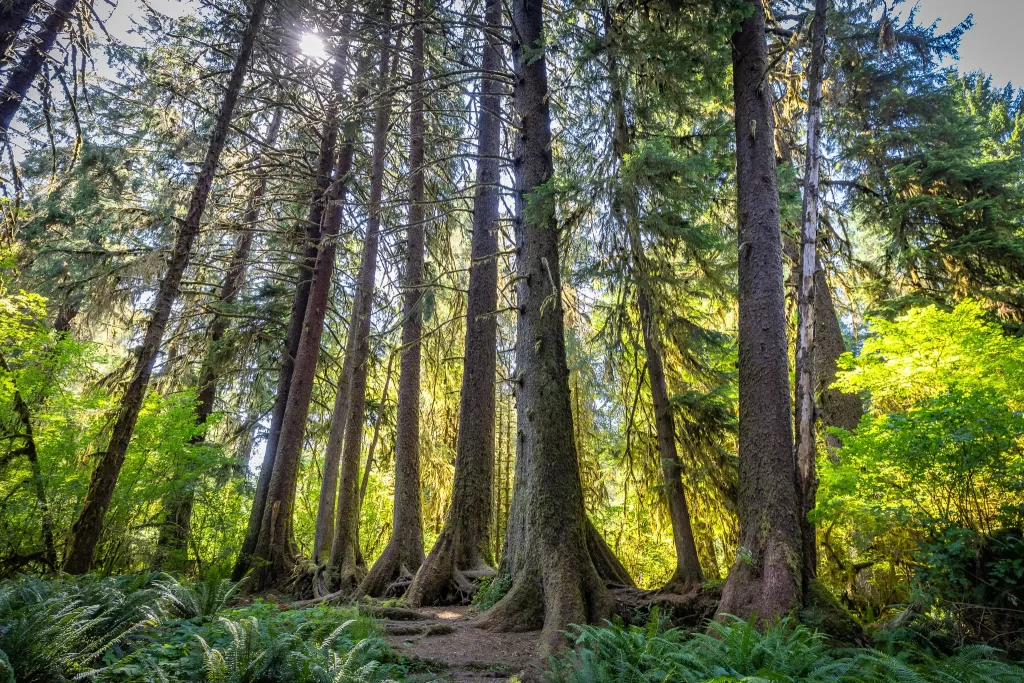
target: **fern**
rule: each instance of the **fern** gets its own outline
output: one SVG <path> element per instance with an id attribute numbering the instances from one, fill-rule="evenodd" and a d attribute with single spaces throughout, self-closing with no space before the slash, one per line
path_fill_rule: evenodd
<path id="1" fill-rule="evenodd" d="M 194 583 L 182 582 L 171 577 L 155 582 L 165 601 L 168 610 L 175 616 L 185 619 L 209 617 L 225 609 L 230 601 L 238 592 L 243 581 L 233 582 L 229 579 L 215 579 Z"/>

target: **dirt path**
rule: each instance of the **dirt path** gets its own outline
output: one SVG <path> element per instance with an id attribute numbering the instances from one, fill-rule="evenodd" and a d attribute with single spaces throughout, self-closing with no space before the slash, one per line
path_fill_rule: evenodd
<path id="1" fill-rule="evenodd" d="M 498 683 L 516 677 L 523 683 L 540 683 L 538 647 L 540 633 L 495 633 L 476 627 L 472 621 L 474 614 L 469 607 L 439 607 L 416 610 L 427 618 L 416 620 L 382 619 L 386 637 L 396 654 L 423 661 L 437 676 L 436 680 L 455 683 Z"/>

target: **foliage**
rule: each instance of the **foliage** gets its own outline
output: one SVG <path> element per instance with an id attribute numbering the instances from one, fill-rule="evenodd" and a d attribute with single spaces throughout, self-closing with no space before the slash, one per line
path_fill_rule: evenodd
<path id="1" fill-rule="evenodd" d="M 697 682 L 762 681 L 887 683 L 897 680 L 929 682 L 1016 681 L 1024 674 L 1024 669 L 1005 663 L 993 649 L 968 645 L 947 658 L 908 648 L 894 654 L 869 648 L 833 649 L 824 636 L 786 618 L 760 629 L 755 622 L 731 618 L 709 623 L 706 633 L 688 633 L 675 629 L 663 630 L 654 614 L 645 627 L 610 624 L 604 627 L 572 626 L 573 652 L 551 660 L 552 670 L 547 680 L 560 683 L 632 683 L 663 681 Z"/>
<path id="2" fill-rule="evenodd" d="M 511 588 L 512 582 L 511 577 L 505 574 L 500 574 L 493 577 L 483 577 L 478 582 L 478 589 L 474 595 L 472 603 L 482 611 L 488 609 L 506 595 Z"/>

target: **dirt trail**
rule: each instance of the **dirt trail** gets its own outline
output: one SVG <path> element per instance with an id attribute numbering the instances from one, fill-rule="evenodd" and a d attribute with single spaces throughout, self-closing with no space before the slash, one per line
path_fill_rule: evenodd
<path id="1" fill-rule="evenodd" d="M 474 613 L 473 608 L 459 606 L 426 608 L 416 610 L 427 618 L 416 620 L 382 619 L 386 637 L 396 654 L 421 660 L 438 676 L 437 680 L 455 683 L 498 683 L 516 677 L 523 683 L 540 683 L 539 632 L 517 633 L 496 633 L 476 627 L 473 622 Z"/>

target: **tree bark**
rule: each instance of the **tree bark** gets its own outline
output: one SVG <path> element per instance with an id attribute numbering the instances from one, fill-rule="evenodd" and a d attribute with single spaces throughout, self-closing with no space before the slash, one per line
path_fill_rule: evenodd
<path id="1" fill-rule="evenodd" d="M 280 584 L 289 578 L 297 554 L 293 546 L 292 519 L 306 425 L 311 402 L 327 307 L 333 276 L 338 234 L 342 217 L 342 208 L 352 168 L 354 144 L 347 139 L 339 151 L 333 180 L 325 200 L 325 215 L 319 252 L 313 271 L 308 300 L 288 394 L 288 402 L 282 423 L 273 470 L 271 474 L 259 537 L 253 554 L 257 562 L 254 585 L 257 590 Z M 335 98 L 340 96 L 347 66 L 350 38 L 345 30 L 336 57 L 334 74 Z M 330 124 L 332 135 L 337 136 L 337 104 L 333 104 Z"/>
<path id="2" fill-rule="evenodd" d="M 822 86 L 826 44 L 828 0 L 816 0 L 811 33 L 811 51 L 808 75 L 807 141 L 806 145 L 803 196 L 803 221 L 800 241 L 795 403 L 797 473 L 801 503 L 800 515 L 803 565 L 802 585 L 805 592 L 817 573 L 816 530 L 807 517 L 814 508 L 817 486 L 816 460 L 814 351 L 815 345 L 815 272 L 818 264 L 817 243 L 819 196 Z"/>
<path id="3" fill-rule="evenodd" d="M 6 84 L 0 94 L 0 139 L 6 137 L 10 126 L 30 88 L 42 69 L 50 51 L 54 47 L 57 37 L 70 19 L 76 7 L 77 0 L 57 0 L 52 11 L 26 47 L 17 66 L 9 72 Z"/>
<path id="4" fill-rule="evenodd" d="M 497 326 L 497 261 L 499 202 L 501 114 L 501 84 L 490 75 L 502 69 L 501 0 L 487 0 L 485 8 L 480 88 L 476 180 L 474 199 L 466 330 L 458 432 L 452 499 L 441 533 L 409 589 L 405 599 L 413 606 L 461 602 L 473 590 L 461 572 L 484 570 L 494 565 L 490 550 L 490 523 L 495 447 L 495 397 Z"/>
<path id="5" fill-rule="evenodd" d="M 220 108 L 203 164 L 190 199 L 188 212 L 178 233 L 165 274 L 155 298 L 153 312 L 135 362 L 134 373 L 120 405 L 107 449 L 100 457 L 92 475 L 81 513 L 72 528 L 72 538 L 63 568 L 68 574 L 83 574 L 89 570 L 104 521 L 143 401 L 163 337 L 200 224 L 227 135 L 268 0 L 255 0 L 244 31 L 239 50 Z"/>
<path id="6" fill-rule="evenodd" d="M 704 578 L 696 548 L 686 496 L 682 481 L 682 466 L 676 447 L 674 423 L 660 351 L 656 337 L 654 317 L 646 294 L 641 287 L 638 292 L 638 298 L 652 399 L 654 409 L 658 446 L 676 553 L 676 570 L 662 590 L 674 593 L 686 593 L 700 588 Z"/>
<path id="7" fill-rule="evenodd" d="M 764 620 L 786 613 L 801 602 L 801 550 L 799 510 L 793 443 L 779 210 L 770 87 L 766 81 L 768 66 L 763 0 L 749 0 L 753 11 L 733 38 L 734 87 L 737 148 L 739 309 L 739 549 L 724 588 L 719 611 L 746 618 L 755 612 Z"/>
<path id="8" fill-rule="evenodd" d="M 322 131 L 317 163 L 316 183 L 310 198 L 310 205 L 305 224 L 302 255 L 285 338 L 275 397 L 263 460 L 258 478 L 246 534 L 232 573 L 232 580 L 239 581 L 250 568 L 252 554 L 255 549 L 264 515 L 270 478 L 274 468 L 285 411 L 289 402 L 289 393 L 306 310 L 308 305 L 313 270 L 317 261 L 327 194 L 331 185 L 331 174 L 334 168 L 338 133 L 338 104 L 333 100 L 328 106 Z M 344 75 L 336 63 L 332 79 L 336 85 Z"/>
<path id="9" fill-rule="evenodd" d="M 516 181 L 517 304 L 519 308 L 516 349 L 517 365 L 518 425 L 516 479 L 505 551 L 505 568 L 512 578 L 511 590 L 481 618 L 484 626 L 497 630 L 528 630 L 543 626 L 545 646 L 556 647 L 564 643 L 563 629 L 570 623 L 594 623 L 610 614 L 611 599 L 588 551 L 586 517 L 574 435 L 565 347 L 558 232 L 553 199 L 541 192 L 553 175 L 542 0 L 513 0 L 512 52 L 515 70 L 514 100 L 518 123 L 514 166 Z"/>
<path id="10" fill-rule="evenodd" d="M 268 174 L 262 167 L 262 154 L 255 159 L 257 180 L 246 203 L 246 208 L 241 218 L 241 227 L 229 265 L 224 277 L 207 336 L 208 340 L 200 371 L 195 421 L 198 426 L 205 426 L 214 410 L 218 389 L 220 363 L 223 352 L 220 346 L 231 320 L 223 311 L 233 305 L 243 284 L 255 233 L 254 228 L 258 221 L 268 183 Z M 187 544 L 190 533 L 195 493 L 189 482 L 199 473 L 176 473 L 174 487 L 166 502 L 164 516 L 157 545 L 156 567 L 183 570 L 187 567 Z M 275 145 L 283 117 L 283 107 L 277 106 L 262 145 L 268 150 Z M 204 443 L 205 435 L 196 435 L 192 440 L 193 445 Z"/>
<path id="11" fill-rule="evenodd" d="M 325 563 L 329 558 L 330 548 L 333 542 L 335 507 L 337 493 L 340 461 L 346 422 L 349 409 L 349 396 L 351 368 L 351 354 L 346 352 L 338 382 L 326 447 L 324 453 L 324 465 L 315 526 L 313 553 L 313 562 L 318 565 Z"/>
<path id="12" fill-rule="evenodd" d="M 12 56 L 10 52 L 22 29 L 30 17 L 37 0 L 4 0 L 0 5 L 0 67 L 5 66 L 10 60 Z"/>
<path id="13" fill-rule="evenodd" d="M 389 37 L 385 35 L 379 61 L 378 101 L 374 128 L 371 164 L 370 193 L 367 209 L 368 218 L 353 303 L 346 354 L 351 360 L 351 376 L 349 380 L 349 408 L 346 420 L 334 536 L 329 561 L 332 583 L 342 589 L 355 589 L 364 574 L 358 544 L 358 533 L 360 506 L 358 480 L 364 423 L 372 304 L 379 247 L 379 236 L 387 135 L 391 112 L 391 98 L 388 87 L 391 73 L 390 63 L 392 50 Z M 386 26 L 390 23 L 390 11 L 386 12 L 388 19 L 382 23 Z M 394 58 L 397 65 L 398 54 L 396 49 Z"/>
<path id="14" fill-rule="evenodd" d="M 422 306 L 425 239 L 424 180 L 424 57 L 423 0 L 415 0 L 411 44 L 410 103 L 409 199 L 404 271 L 402 336 L 396 417 L 394 502 L 392 534 L 388 544 L 359 586 L 358 594 L 378 597 L 384 594 L 390 583 L 399 577 L 412 578 L 424 561 L 419 449 L 420 423 Z"/>

